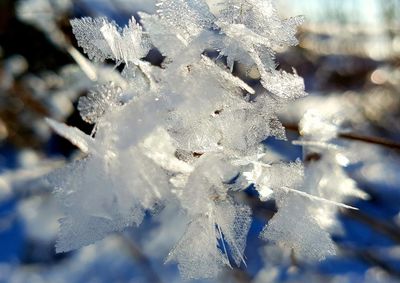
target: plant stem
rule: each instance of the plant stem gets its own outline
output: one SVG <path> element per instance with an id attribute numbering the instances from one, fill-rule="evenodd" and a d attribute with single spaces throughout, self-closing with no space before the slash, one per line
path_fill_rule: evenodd
<path id="1" fill-rule="evenodd" d="M 338 137 L 341 138 L 349 140 L 358 141 L 382 146 L 393 149 L 400 150 L 400 142 L 398 142 L 383 138 L 379 137 L 375 137 L 357 134 L 355 133 L 345 133 L 343 132 L 338 134 Z M 297 132 L 300 136 L 299 128 L 297 125 L 293 124 L 286 124 L 284 123 L 283 125 L 287 130 Z"/>

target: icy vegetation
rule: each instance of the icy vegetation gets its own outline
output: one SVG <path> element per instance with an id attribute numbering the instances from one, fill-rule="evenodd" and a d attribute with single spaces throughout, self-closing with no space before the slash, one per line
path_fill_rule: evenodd
<path id="1" fill-rule="evenodd" d="M 95 125 L 93 133 L 89 136 L 77 129 L 49 119 L 48 124 L 59 134 L 68 139 L 83 152 L 84 156 L 50 175 L 48 180 L 55 188 L 55 193 L 63 207 L 65 216 L 60 220 L 61 226 L 56 248 L 58 252 L 66 252 L 95 242 L 116 231 L 121 231 L 127 227 L 140 224 L 147 213 L 156 214 L 170 205 L 178 203 L 187 218 L 186 229 L 166 258 L 166 262 L 177 262 L 183 278 L 213 278 L 226 266 L 246 266 L 244 253 L 248 231 L 251 223 L 251 211 L 249 206 L 234 194 L 253 185 L 262 201 L 274 199 L 279 209 L 261 233 L 262 238 L 288 248 L 306 260 L 320 260 L 336 253 L 329 233 L 336 223 L 330 223 L 337 208 L 356 209 L 343 203 L 348 196 L 365 197 L 341 169 L 349 163 L 338 147 L 329 143 L 337 134 L 337 127 L 319 119 L 315 113 L 307 113 L 301 124 L 304 139 L 298 142 L 305 146 L 305 155 L 309 150 L 321 157 L 318 163 L 305 166 L 299 161 L 288 163 L 269 160 L 268 149 L 261 142 L 270 136 L 285 140 L 284 128 L 276 116 L 277 111 L 287 104 L 306 95 L 302 78 L 296 74 L 277 69 L 274 54 L 283 48 L 297 44 L 295 33 L 303 18 L 280 19 L 271 0 L 228 0 L 209 7 L 205 0 L 159 0 L 156 14 L 139 13 L 140 21 L 133 18 L 123 28 L 105 18 L 84 18 L 71 20 L 71 24 L 78 43 L 92 62 L 71 51 L 84 71 L 96 84 L 88 95 L 80 98 L 78 108 L 83 119 Z M 260 74 L 260 81 L 252 84 L 234 73 L 236 64 L 242 64 L 249 70 L 255 66 Z M 148 52 L 155 47 L 164 57 L 161 67 L 146 60 Z M 104 66 L 105 61 L 114 61 L 115 69 Z M 327 179 L 336 178 L 335 185 Z"/>

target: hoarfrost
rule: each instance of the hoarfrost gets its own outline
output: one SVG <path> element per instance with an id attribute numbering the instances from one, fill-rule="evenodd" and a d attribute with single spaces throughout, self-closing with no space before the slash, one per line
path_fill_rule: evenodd
<path id="1" fill-rule="evenodd" d="M 315 110 L 311 110 L 304 115 L 300 123 L 300 131 L 303 135 L 303 142 L 305 155 L 311 154 L 319 156 L 317 160 L 308 164 L 304 170 L 304 181 L 296 182 L 288 186 L 284 185 L 280 179 L 276 182 L 265 178 L 259 183 L 268 189 L 275 183 L 288 193 L 277 198 L 278 211 L 261 234 L 262 238 L 272 241 L 293 250 L 297 256 L 303 260 L 320 260 L 335 254 L 335 247 L 329 232 L 340 232 L 340 227 L 335 218 L 338 207 L 344 207 L 348 209 L 357 209 L 342 203 L 350 197 L 367 198 L 367 194 L 358 189 L 355 182 L 346 175 L 343 166 L 347 166 L 350 161 L 343 162 L 346 158 L 341 151 L 340 147 L 331 144 L 340 127 L 332 121 L 322 116 Z M 256 180 L 262 176 L 260 169 L 247 174 L 249 180 Z M 259 194 L 265 193 L 262 189 Z M 265 170 L 271 170 L 268 166 Z"/>
<path id="2" fill-rule="evenodd" d="M 109 84 L 96 86 L 98 87 L 90 91 L 87 96 L 84 96 L 79 99 L 78 108 L 83 120 L 89 123 L 96 123 L 100 117 L 102 117 L 107 110 L 113 107 L 118 106 L 122 104 L 121 97 L 122 89 L 118 86 L 111 82 Z"/>
<path id="3" fill-rule="evenodd" d="M 127 26 L 122 29 L 114 22 L 110 22 L 105 18 L 84 18 L 71 20 L 71 24 L 73 31 L 78 43 L 89 57 L 91 59 L 97 62 L 101 62 L 107 59 L 112 59 L 118 62 L 122 61 L 126 63 L 132 62 L 136 63 L 138 59 L 146 56 L 150 48 L 150 44 L 146 37 L 143 34 L 141 26 L 137 24 L 133 16 L 130 20 Z"/>
<path id="4" fill-rule="evenodd" d="M 250 224 L 250 208 L 244 205 L 238 204 L 228 195 L 228 187 L 225 183 L 236 174 L 235 168 L 218 155 L 212 154 L 205 154 L 199 158 L 194 170 L 188 179 L 181 198 L 183 206 L 187 211 L 190 220 L 186 232 L 168 256 L 167 261 L 174 260 L 178 261 L 182 276 L 186 278 L 210 278 L 215 277 L 224 265 L 229 266 L 228 249 L 236 266 L 245 261 L 243 254 L 246 241 L 246 237 Z"/>
<path id="5" fill-rule="evenodd" d="M 295 252 L 295 256 L 302 260 L 321 260 L 327 257 L 335 254 L 335 247 L 333 242 L 330 237 L 329 233 L 321 229 L 318 224 L 307 211 L 309 204 L 304 198 L 296 195 L 290 195 L 280 203 L 278 213 L 271 219 L 261 235 L 263 238 L 276 243 L 294 251 Z"/>
<path id="6" fill-rule="evenodd" d="M 302 185 L 304 176 L 304 168 L 299 159 L 297 162 L 287 164 L 285 163 L 278 163 L 268 164 L 258 161 L 252 162 L 252 170 L 243 172 L 243 176 L 245 177 L 249 184 L 254 184 L 259 193 L 261 201 L 264 201 L 270 198 L 274 192 L 281 196 L 283 187 L 295 189 L 299 189 Z M 283 174 L 287 178 L 282 178 Z"/>
<path id="7" fill-rule="evenodd" d="M 248 184 L 254 184 L 262 200 L 274 197 L 277 201 L 279 210 L 263 233 L 263 237 L 289 246 L 310 259 L 320 259 L 335 252 L 328 233 L 320 228 L 318 220 L 312 217 L 313 204 L 323 202 L 326 207 L 340 205 L 342 199 L 312 191 L 304 181 L 304 169 L 300 161 L 288 164 L 269 161 L 261 142 L 271 135 L 285 140 L 284 128 L 275 113 L 290 101 L 306 95 L 303 80 L 295 73 L 291 74 L 276 68 L 274 54 L 286 46 L 298 44 L 295 36 L 296 28 L 304 20 L 300 17 L 283 20 L 278 17 L 272 1 L 238 0 L 223 1 L 212 11 L 204 0 L 159 0 L 157 4 L 157 13 L 153 15 L 139 13 L 143 27 L 132 18 L 123 29 L 104 18 L 85 18 L 72 20 L 71 24 L 78 43 L 91 60 L 99 63 L 111 58 L 116 64 L 125 63 L 121 74 L 115 76 L 116 70 L 99 73 L 100 67 L 87 63 L 82 57 L 78 60 L 83 68 L 89 69 L 98 85 L 86 96 L 80 99 L 78 108 L 84 120 L 95 125 L 95 130 L 90 137 L 77 129 L 49 120 L 54 130 L 75 144 L 85 153 L 85 157 L 52 174 L 49 178 L 64 208 L 65 216 L 61 221 L 57 251 L 68 251 L 100 240 L 108 234 L 141 223 L 146 212 L 172 203 L 179 206 L 189 220 L 184 233 L 169 254 L 166 261 L 176 261 L 184 278 L 214 277 L 226 266 L 245 264 L 246 237 L 251 221 L 251 209 L 234 197 L 234 192 L 245 189 Z M 250 68 L 256 66 L 261 76 L 260 86 L 253 87 L 231 72 L 236 61 Z M 166 57 L 160 67 L 151 65 L 144 58 L 153 45 Z M 118 79 L 105 80 L 110 75 Z M 216 56 L 209 55 L 209 51 L 216 52 Z M 226 64 L 220 59 L 227 56 Z"/>
<path id="8" fill-rule="evenodd" d="M 242 173 L 247 181 L 254 184 L 259 194 L 262 201 L 274 198 L 277 202 L 278 210 L 261 233 L 262 238 L 280 245 L 295 252 L 295 256 L 305 260 L 319 260 L 323 259 L 327 256 L 335 254 L 335 248 L 333 242 L 330 238 L 329 233 L 321 229 L 309 209 L 315 198 L 304 191 L 304 169 L 302 164 L 299 160 L 293 163 L 274 163 L 270 164 L 264 163 L 261 156 L 261 160 L 256 160 L 251 162 L 251 170 Z M 319 205 L 320 201 L 316 203 Z"/>
<path id="9" fill-rule="evenodd" d="M 211 28 L 215 20 L 214 16 L 210 13 L 208 5 L 202 0 L 184 1 L 186 0 L 159 0 L 156 4 L 158 9 L 157 12 L 161 19 L 169 25 L 171 29 L 174 29 L 179 36 L 185 43 L 189 43 L 194 38 L 199 35 L 203 29 Z"/>
<path id="10" fill-rule="evenodd" d="M 94 142 L 94 140 L 78 129 L 74 127 L 70 127 L 64 124 L 58 122 L 51 119 L 46 119 L 46 121 L 53 129 L 56 132 L 60 135 L 67 139 L 73 144 L 78 147 L 81 151 L 85 153 L 89 152 L 90 148 Z"/>

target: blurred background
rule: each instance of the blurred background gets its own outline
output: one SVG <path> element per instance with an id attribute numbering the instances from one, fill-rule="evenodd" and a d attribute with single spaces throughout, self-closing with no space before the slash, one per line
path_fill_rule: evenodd
<path id="1" fill-rule="evenodd" d="M 245 196 L 247 202 L 252 206 L 254 217 L 249 236 L 246 252 L 248 267 L 225 271 L 215 282 L 400 282 L 400 15 L 400 0 L 276 0 L 276 7 L 283 18 L 303 14 L 307 20 L 299 29 L 299 46 L 288 49 L 277 55 L 278 66 L 289 71 L 293 66 L 304 79 L 309 96 L 291 105 L 281 113 L 281 118 L 288 127 L 287 133 L 289 141 L 298 139 L 297 124 L 307 109 L 315 108 L 341 122 L 348 136 L 343 136 L 343 143 L 353 154 L 353 165 L 346 167 L 346 173 L 372 198 L 351 204 L 360 208 L 359 212 L 342 211 L 338 216 L 343 226 L 343 233 L 333 236 L 339 248 L 339 255 L 320 263 L 310 264 L 281 253 L 258 238 L 258 234 L 274 212 L 274 206 L 268 203 L 261 203 L 251 196 Z M 106 16 L 123 25 L 139 11 L 155 12 L 154 0 L 26 0 L 20 1 L 0 0 L 0 282 L 181 282 L 176 266 L 163 264 L 168 248 L 161 236 L 174 240 L 173 230 L 160 233 L 156 224 L 161 218 L 146 222 L 139 229 L 133 228 L 92 245 L 70 253 L 55 254 L 54 245 L 58 228 L 57 219 L 63 215 L 41 177 L 78 156 L 76 148 L 67 141 L 53 134 L 44 122 L 44 117 L 51 117 L 90 133 L 93 127 L 82 121 L 76 108 L 78 98 L 86 93 L 93 85 L 66 50 L 66 45 L 76 45 L 68 19 L 85 16 Z M 265 141 L 279 158 L 290 161 L 302 156 L 302 149 L 286 141 L 280 141 L 270 138 Z M 157 241 L 148 241 L 150 236 Z"/>

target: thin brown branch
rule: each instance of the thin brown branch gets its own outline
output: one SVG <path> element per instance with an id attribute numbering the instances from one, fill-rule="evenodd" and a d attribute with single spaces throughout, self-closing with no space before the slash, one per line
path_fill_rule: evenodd
<path id="1" fill-rule="evenodd" d="M 377 219 L 370 215 L 366 213 L 359 210 L 358 211 L 341 209 L 342 214 L 349 218 L 367 225 L 375 231 L 385 235 L 392 239 L 395 243 L 400 243 L 400 232 L 397 226 L 393 223 L 389 221 L 385 221 L 381 219 Z"/>
<path id="2" fill-rule="evenodd" d="M 378 145 L 393 149 L 400 150 L 400 143 L 398 142 L 383 138 L 379 137 L 375 137 L 362 135 L 353 133 L 339 133 L 338 136 L 339 138 L 367 143 Z M 297 125 L 293 124 L 283 124 L 283 125 L 287 130 L 291 131 L 296 132 L 300 135 L 299 128 Z"/>
<path id="3" fill-rule="evenodd" d="M 163 282 L 157 273 L 153 268 L 150 260 L 142 251 L 133 241 L 130 237 L 125 234 L 121 234 L 121 239 L 126 245 L 127 249 L 141 267 L 142 269 L 146 274 L 149 283 L 150 282 L 157 283 L 161 283 Z"/>

